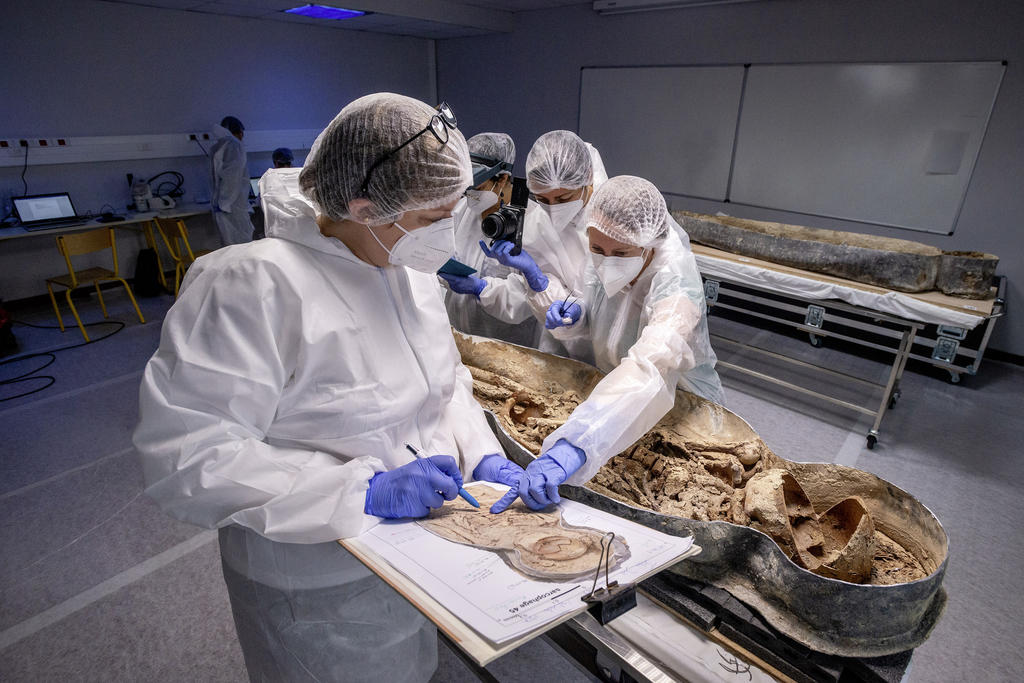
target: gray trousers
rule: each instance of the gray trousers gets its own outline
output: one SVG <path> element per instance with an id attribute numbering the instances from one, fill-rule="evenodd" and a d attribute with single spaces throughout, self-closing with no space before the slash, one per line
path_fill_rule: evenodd
<path id="1" fill-rule="evenodd" d="M 415 683 L 429 681 L 437 666 L 436 628 L 396 591 L 374 575 L 333 586 L 290 590 L 269 586 L 242 575 L 222 560 L 222 567 L 230 599 L 236 629 L 250 679 L 253 683 L 314 681 L 331 682 Z"/>

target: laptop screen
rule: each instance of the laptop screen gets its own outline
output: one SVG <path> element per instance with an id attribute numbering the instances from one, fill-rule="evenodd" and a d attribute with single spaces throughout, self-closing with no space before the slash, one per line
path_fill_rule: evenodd
<path id="1" fill-rule="evenodd" d="M 260 177 L 251 177 L 250 180 L 252 195 L 255 197 L 259 197 L 259 183 Z"/>
<path id="2" fill-rule="evenodd" d="M 24 223 L 30 223 L 38 221 L 65 218 L 72 218 L 76 215 L 68 193 L 55 194 L 13 198 L 14 207 L 20 220 Z"/>

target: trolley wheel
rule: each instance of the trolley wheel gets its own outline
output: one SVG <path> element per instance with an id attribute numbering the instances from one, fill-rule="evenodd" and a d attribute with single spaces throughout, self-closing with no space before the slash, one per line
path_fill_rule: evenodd
<path id="1" fill-rule="evenodd" d="M 877 437 L 874 435 L 867 435 L 867 447 L 869 450 L 873 450 L 877 442 Z"/>
<path id="2" fill-rule="evenodd" d="M 960 373 L 950 371 L 950 382 L 953 384 L 958 384 L 961 380 Z"/>
<path id="3" fill-rule="evenodd" d="M 821 337 L 819 337 L 813 334 L 809 334 L 809 341 L 812 346 L 816 348 L 820 348 L 823 342 Z"/>
<path id="4" fill-rule="evenodd" d="M 898 398 L 898 394 L 894 393 L 889 397 L 888 404 L 888 409 L 894 409 L 897 403 Z"/>

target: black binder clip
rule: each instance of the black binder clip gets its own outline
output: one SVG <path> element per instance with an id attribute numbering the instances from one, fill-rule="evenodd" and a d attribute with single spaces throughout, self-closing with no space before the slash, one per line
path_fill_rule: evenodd
<path id="1" fill-rule="evenodd" d="M 602 537 L 601 553 L 595 572 L 594 580 L 591 591 L 582 598 L 589 606 L 588 611 L 600 624 L 604 625 L 636 606 L 636 595 L 635 584 L 626 584 L 620 585 L 617 581 L 609 583 L 609 569 L 612 546 L 615 536 L 614 532 L 609 532 Z M 605 571 L 605 587 L 597 589 L 597 585 L 603 560 Z"/>

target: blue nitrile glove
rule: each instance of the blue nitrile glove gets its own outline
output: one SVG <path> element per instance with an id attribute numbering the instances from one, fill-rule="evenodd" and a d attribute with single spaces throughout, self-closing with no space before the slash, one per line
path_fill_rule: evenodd
<path id="1" fill-rule="evenodd" d="M 540 510 L 550 505 L 561 502 L 557 487 L 586 462 L 585 452 L 564 439 L 559 439 L 554 446 L 541 456 L 529 464 L 516 485 L 491 507 L 491 513 L 497 514 L 508 508 L 520 496 L 526 506 L 533 510 Z"/>
<path id="2" fill-rule="evenodd" d="M 519 465 L 500 454 L 496 453 L 484 456 L 473 472 L 473 478 L 480 481 L 487 481 L 511 486 L 515 486 L 524 470 Z"/>
<path id="3" fill-rule="evenodd" d="M 519 270 L 523 274 L 531 288 L 537 292 L 545 291 L 548 284 L 548 279 L 542 272 L 532 257 L 525 249 L 521 249 L 518 255 L 509 254 L 515 247 L 514 243 L 504 240 L 498 240 L 490 250 L 482 239 L 479 243 L 484 253 L 487 257 L 496 259 L 503 265 Z"/>
<path id="4" fill-rule="evenodd" d="M 454 499 L 464 482 L 455 459 L 446 455 L 436 455 L 411 462 L 391 471 L 379 472 L 371 478 L 364 505 L 364 512 L 369 515 L 392 519 L 407 517 L 423 517 L 429 514 L 431 508 L 440 508 L 444 501 Z"/>
<path id="5" fill-rule="evenodd" d="M 471 294 L 479 298 L 480 294 L 488 283 L 483 279 L 472 276 L 461 276 L 444 273 L 438 273 L 439 277 L 445 280 L 453 291 L 460 294 Z"/>
<path id="6" fill-rule="evenodd" d="M 566 301 L 555 301 L 549 308 L 546 314 L 545 327 L 550 330 L 559 327 L 574 325 L 579 319 L 582 313 L 581 306 L 575 302 L 566 307 Z M 570 322 L 565 322 L 567 318 Z"/>

